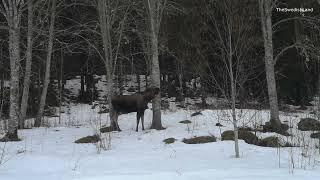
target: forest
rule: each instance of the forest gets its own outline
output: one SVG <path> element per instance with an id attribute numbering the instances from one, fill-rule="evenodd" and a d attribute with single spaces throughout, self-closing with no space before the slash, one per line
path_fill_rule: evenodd
<path id="1" fill-rule="evenodd" d="M 1 0 L 0 5 L 0 179 L 82 179 L 126 179 L 130 178 L 149 179 L 213 179 L 256 179 L 262 177 L 268 179 L 319 179 L 320 158 L 320 0 Z M 35 167 L 28 169 L 22 164 L 30 164 Z"/>

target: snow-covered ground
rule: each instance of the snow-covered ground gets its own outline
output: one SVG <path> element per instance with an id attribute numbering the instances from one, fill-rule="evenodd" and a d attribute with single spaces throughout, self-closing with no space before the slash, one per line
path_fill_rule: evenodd
<path id="1" fill-rule="evenodd" d="M 274 179 L 306 179 L 311 180 L 320 178 L 320 167 L 319 146 L 319 142 L 310 138 L 310 132 L 299 132 L 296 125 L 301 118 L 314 116 L 307 111 L 300 113 L 281 113 L 281 120 L 291 127 L 289 131 L 294 136 L 286 137 L 272 133 L 257 133 L 257 137 L 277 136 L 284 142 L 289 142 L 302 147 L 274 148 L 269 148 L 246 144 L 243 140 L 240 140 L 240 159 L 235 159 L 234 154 L 234 141 L 221 141 L 221 132 L 232 129 L 232 125 L 230 121 L 230 110 L 203 110 L 202 115 L 191 117 L 194 110 L 178 109 L 174 111 L 162 111 L 162 122 L 166 129 L 161 131 L 147 129 L 142 132 L 140 124 L 139 132 L 135 132 L 136 114 L 134 113 L 119 116 L 119 122 L 122 132 L 102 133 L 102 141 L 107 149 L 103 150 L 98 144 L 74 144 L 76 139 L 96 133 L 100 127 L 109 124 L 108 115 L 97 113 L 104 107 L 103 103 L 92 109 L 92 106 L 84 104 L 72 104 L 65 103 L 60 117 L 45 117 L 43 121 L 46 127 L 19 131 L 19 135 L 23 140 L 19 142 L 0 143 L 0 180 L 77 180 L 136 179 L 140 180 L 161 179 L 193 180 L 198 179 L 235 179 L 239 180 Z M 267 111 L 251 110 L 237 110 L 238 126 L 258 127 L 270 118 Z M 204 135 L 213 135 L 217 137 L 217 142 L 193 145 L 183 143 L 182 139 Z M 77 96 L 80 88 L 80 77 L 67 81 L 65 88 L 69 90 L 72 96 Z M 95 77 L 98 81 L 97 86 L 100 102 L 106 93 L 105 76 Z M 153 112 L 149 109 L 145 112 L 145 127 L 150 127 Z M 137 85 L 132 76 L 124 90 Z M 167 145 L 162 140 L 173 137 L 178 140 L 174 143 Z M 217 104 L 219 100 L 215 98 L 207 98 L 207 104 Z M 193 104 L 201 100 L 197 99 L 186 98 L 186 103 Z M 191 124 L 180 124 L 181 120 L 191 120 Z M 144 77 L 141 77 L 142 91 L 144 88 Z M 221 127 L 215 126 L 218 122 L 225 126 Z M 55 113 L 59 116 L 59 110 Z"/>
<path id="2" fill-rule="evenodd" d="M 282 149 L 261 147 L 247 144 L 240 139 L 240 159 L 235 159 L 234 154 L 234 141 L 220 141 L 220 132 L 233 128 L 228 119 L 228 111 L 220 111 L 206 110 L 202 111 L 202 115 L 191 117 L 192 111 L 179 109 L 175 112 L 163 111 L 162 118 L 166 130 L 158 131 L 149 129 L 142 131 L 139 125 L 139 132 L 135 132 L 135 113 L 119 116 L 119 122 L 122 132 L 103 133 L 103 142 L 110 145 L 108 150 L 102 150 L 95 144 L 75 144 L 74 141 L 78 138 L 93 134 L 100 126 L 108 123 L 108 114 L 98 114 L 96 109 L 91 109 L 91 105 L 72 105 L 62 115 L 60 125 L 58 117 L 53 117 L 46 120 L 51 127 L 26 130 L 19 131 L 22 142 L 0 143 L 0 156 L 3 155 L 3 163 L 0 167 L 0 180 L 44 180 L 74 180 L 137 179 L 141 180 L 160 179 L 243 179 L 247 180 L 266 179 L 320 179 L 320 166 L 319 150 L 314 147 L 319 143 L 310 139 L 308 133 L 297 131 L 295 125 L 299 118 L 309 116 L 308 114 L 282 115 L 281 119 L 290 123 L 294 127 L 289 131 L 295 135 L 291 141 L 295 142 L 302 139 L 309 145 L 304 148 L 300 147 L 280 148 Z M 268 119 L 268 113 L 264 111 L 248 110 L 238 111 L 239 125 L 253 126 L 257 123 L 262 123 Z M 219 141 L 211 143 L 193 145 L 181 143 L 182 139 L 201 135 L 215 135 Z M 152 112 L 146 109 L 145 117 L 145 127 L 151 126 Z M 178 139 L 175 143 L 167 145 L 161 141 L 171 137 Z M 188 119 L 193 122 L 188 125 L 179 123 L 179 121 Z M 260 137 L 273 135 L 271 133 L 265 134 L 257 133 Z M 221 128 L 214 125 L 218 122 L 226 126 Z"/>

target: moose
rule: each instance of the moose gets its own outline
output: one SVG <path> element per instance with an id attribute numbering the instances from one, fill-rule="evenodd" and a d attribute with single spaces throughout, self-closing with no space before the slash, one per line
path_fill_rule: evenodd
<path id="1" fill-rule="evenodd" d="M 159 94 L 160 90 L 159 88 L 155 87 L 150 87 L 152 88 L 147 88 L 144 92 L 140 93 L 136 93 L 131 95 L 121 95 L 113 96 L 111 99 L 111 104 L 112 106 L 110 111 L 111 115 L 111 128 L 114 130 L 121 131 L 118 124 L 118 116 L 122 114 L 125 114 L 133 112 L 137 112 L 137 116 L 136 114 L 137 119 L 136 130 L 138 133 L 138 127 L 140 119 L 141 119 L 142 126 L 142 130 L 144 130 L 144 111 L 149 108 L 147 104 Z"/>

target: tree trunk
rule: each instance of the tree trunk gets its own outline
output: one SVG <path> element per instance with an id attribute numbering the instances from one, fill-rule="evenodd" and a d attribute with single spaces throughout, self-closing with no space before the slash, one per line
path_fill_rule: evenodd
<path id="1" fill-rule="evenodd" d="M 113 57 L 112 53 L 111 32 L 111 14 L 109 5 L 109 0 L 98 0 L 98 8 L 100 27 L 101 34 L 103 43 L 104 55 L 104 62 L 106 70 L 107 90 L 107 101 L 109 106 L 109 110 L 110 126 L 113 130 L 120 130 L 117 122 L 112 115 L 113 115 L 113 111 L 111 101 L 112 96 L 114 95 L 113 76 Z"/>
<path id="2" fill-rule="evenodd" d="M 64 58 L 63 49 L 61 52 L 60 70 L 59 86 L 59 124 L 61 124 L 61 116 L 62 106 L 63 90 L 64 92 L 63 79 L 64 79 L 63 76 L 63 72 Z"/>
<path id="3" fill-rule="evenodd" d="M 151 81 L 152 86 L 160 88 L 160 70 L 158 56 L 158 46 L 157 37 L 153 37 L 152 40 L 152 54 L 153 52 L 152 61 Z M 162 127 L 161 118 L 161 93 L 159 93 L 152 101 L 153 117 L 152 122 L 151 129 L 155 129 L 160 130 L 165 128 Z"/>
<path id="4" fill-rule="evenodd" d="M 3 64 L 4 60 L 2 58 L 2 45 L 0 48 L 0 99 L 3 100 L 4 90 L 4 62 Z M 1 119 L 1 115 L 2 111 L 0 111 L 0 117 Z"/>
<path id="5" fill-rule="evenodd" d="M 46 100 L 47 93 L 50 80 L 50 75 L 51 61 L 53 50 L 54 29 L 55 18 L 56 8 L 56 0 L 52 0 L 51 14 L 50 19 L 49 36 L 47 52 L 46 65 L 45 72 L 45 76 L 44 80 L 43 87 L 40 100 L 39 108 L 36 120 L 34 126 L 36 127 L 40 127 L 41 123 L 41 119 L 43 115 L 44 109 L 45 104 Z"/>
<path id="6" fill-rule="evenodd" d="M 265 66 L 267 82 L 270 110 L 270 123 L 274 131 L 281 131 L 281 123 L 279 117 L 279 112 L 278 103 L 277 92 L 275 74 L 274 66 L 273 53 L 272 26 L 272 0 L 260 0 L 259 5 L 260 3 L 260 8 L 262 27 L 264 41 L 265 57 Z"/>
<path id="7" fill-rule="evenodd" d="M 160 69 L 158 55 L 159 57 L 158 41 L 158 37 L 160 26 L 160 17 L 159 6 L 161 6 L 159 1 L 155 0 L 147 0 L 148 2 L 148 8 L 150 20 L 151 40 L 151 51 L 152 55 L 151 62 L 151 82 L 152 86 L 157 87 L 160 89 L 160 80 L 161 82 L 160 75 Z M 152 122 L 151 129 L 155 129 L 160 130 L 165 128 L 162 127 L 161 118 L 161 93 L 159 93 L 152 101 L 153 117 Z"/>
<path id="8" fill-rule="evenodd" d="M 25 72 L 23 86 L 23 93 L 21 103 L 21 115 L 19 123 L 19 128 L 24 128 L 24 124 L 27 112 L 28 104 L 29 93 L 30 81 L 31 73 L 32 57 L 32 53 L 33 39 L 32 41 L 33 33 L 33 3 L 32 1 L 28 1 L 28 23 L 27 42 L 26 59 Z"/>
<path id="9" fill-rule="evenodd" d="M 19 89 L 20 55 L 20 12 L 18 8 L 20 4 L 10 2 L 4 6 L 8 7 L 3 15 L 6 17 L 8 24 L 9 28 L 9 46 L 10 68 L 10 106 L 9 115 L 8 130 L 5 136 L 1 141 L 15 141 L 19 140 L 17 132 L 20 111 L 19 110 Z"/>
<path id="10" fill-rule="evenodd" d="M 317 89 L 318 93 L 317 93 L 318 95 L 317 106 L 317 110 L 316 114 L 319 121 L 320 119 L 320 58 L 318 58 L 318 64 L 317 62 L 318 66 L 318 85 Z"/>
<path id="11" fill-rule="evenodd" d="M 228 60 L 230 77 L 231 93 L 232 111 L 232 116 L 234 131 L 235 150 L 235 154 L 236 158 L 239 158 L 239 151 L 238 134 L 238 130 L 236 114 L 236 81 L 234 77 L 233 68 L 232 58 L 233 56 L 233 51 L 231 43 L 232 40 L 231 35 L 232 32 L 229 32 L 229 55 Z"/>
<path id="12" fill-rule="evenodd" d="M 138 88 L 137 86 L 138 90 L 139 94 L 141 91 L 141 84 L 140 75 L 138 72 L 136 75 L 137 83 Z"/>
<path id="13" fill-rule="evenodd" d="M 145 88 L 149 87 L 148 86 L 148 78 L 147 71 L 144 76 L 145 76 Z"/>
<path id="14" fill-rule="evenodd" d="M 86 85 L 87 88 L 86 89 L 87 93 L 89 90 L 88 84 L 88 80 L 87 76 L 88 76 L 87 74 L 83 72 L 81 75 L 80 86 L 80 98 L 81 98 L 80 100 L 82 101 L 84 97 L 85 87 L 85 76 L 86 78 L 87 87 Z"/>

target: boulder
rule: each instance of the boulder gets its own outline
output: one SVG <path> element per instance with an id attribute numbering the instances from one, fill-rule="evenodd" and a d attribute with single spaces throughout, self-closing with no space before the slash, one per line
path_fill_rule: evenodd
<path id="1" fill-rule="evenodd" d="M 92 136 L 87 136 L 79 139 L 74 142 L 76 143 L 95 143 L 100 141 L 100 137 L 98 135 L 94 135 Z"/>
<path id="2" fill-rule="evenodd" d="M 311 138 L 320 139 L 320 132 L 316 132 L 318 133 L 312 133 L 310 136 Z"/>
<path id="3" fill-rule="evenodd" d="M 198 136 L 200 137 L 195 137 L 187 139 L 183 139 L 183 142 L 187 144 L 201 144 L 213 142 L 216 142 L 216 137 L 214 136 Z"/>
<path id="4" fill-rule="evenodd" d="M 320 121 L 317 120 L 312 118 L 302 118 L 298 124 L 298 129 L 302 131 L 320 131 Z"/>
<path id="5" fill-rule="evenodd" d="M 200 112 L 202 111 L 197 111 L 199 112 L 195 112 L 191 114 L 191 117 L 200 115 L 204 115 Z"/>
<path id="6" fill-rule="evenodd" d="M 272 136 L 264 138 L 261 140 L 260 141 L 258 145 L 260 146 L 267 147 L 281 147 L 281 144 L 278 137 Z"/>
<path id="7" fill-rule="evenodd" d="M 171 144 L 175 142 L 177 140 L 174 138 L 166 138 L 168 139 L 164 139 L 163 142 L 166 144 Z"/>
<path id="8" fill-rule="evenodd" d="M 189 120 L 184 120 L 182 121 L 178 122 L 184 124 L 188 124 L 193 123 Z"/>
<path id="9" fill-rule="evenodd" d="M 279 134 L 281 134 L 285 136 L 290 136 L 290 135 L 287 131 L 289 128 L 290 127 L 286 124 L 281 124 L 281 129 L 279 130 L 280 129 L 275 129 L 271 124 L 270 122 L 266 122 L 264 126 L 263 124 L 263 132 L 275 132 Z"/>
<path id="10" fill-rule="evenodd" d="M 246 143 L 251 144 L 257 144 L 258 142 L 258 137 L 254 134 L 252 132 L 246 131 L 240 131 L 242 130 L 238 131 L 238 138 L 245 141 Z M 230 130 L 226 130 L 228 131 L 224 131 L 221 136 L 222 140 L 234 140 L 234 131 Z"/>

